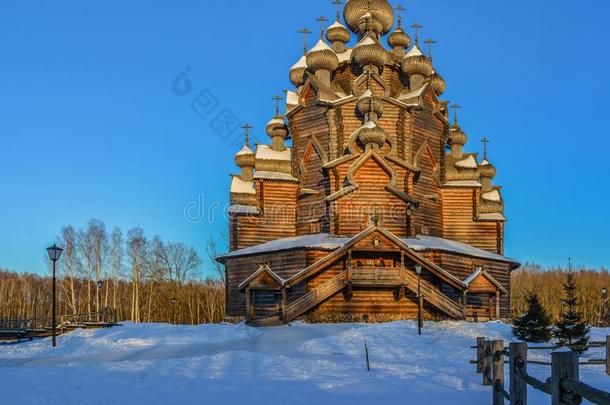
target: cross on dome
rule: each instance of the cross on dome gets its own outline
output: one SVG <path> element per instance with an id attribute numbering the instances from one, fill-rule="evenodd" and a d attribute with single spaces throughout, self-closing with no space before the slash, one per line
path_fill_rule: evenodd
<path id="1" fill-rule="evenodd" d="M 419 45 L 419 30 L 423 28 L 423 26 L 417 22 L 416 22 L 410 27 L 413 28 L 415 31 L 415 45 Z"/>
<path id="2" fill-rule="evenodd" d="M 297 31 L 304 36 L 303 49 L 303 53 L 306 54 L 307 54 L 308 44 L 308 35 L 312 34 L 312 31 L 311 31 L 306 28 L 304 28 L 303 30 Z"/>
<path id="3" fill-rule="evenodd" d="M 484 160 L 487 160 L 487 157 L 488 145 L 491 141 L 486 137 L 485 137 L 481 139 L 482 144 L 483 142 L 484 152 Z"/>
<path id="4" fill-rule="evenodd" d="M 249 130 L 253 128 L 250 124 L 246 124 L 241 127 L 241 128 L 245 130 L 245 143 L 249 148 Z"/>
<path id="5" fill-rule="evenodd" d="M 342 0 L 334 0 L 332 4 L 336 5 L 337 10 L 336 11 L 336 21 L 339 22 L 340 20 L 340 13 L 341 7 L 343 4 Z"/>
<path id="6" fill-rule="evenodd" d="M 432 46 L 438 43 L 438 42 L 430 38 L 423 42 L 428 45 L 428 48 L 429 58 L 432 62 L 433 57 L 432 52 Z"/>
<path id="7" fill-rule="evenodd" d="M 319 22 L 320 22 L 321 26 L 320 36 L 322 40 L 324 38 L 325 26 L 326 22 L 330 21 L 326 18 L 327 17 L 322 16 L 315 20 Z"/>
<path id="8" fill-rule="evenodd" d="M 395 9 L 397 11 L 398 17 L 398 28 L 401 28 L 402 20 L 402 12 L 406 11 L 406 9 L 400 4 L 396 6 Z"/>
<path id="9" fill-rule="evenodd" d="M 449 108 L 452 108 L 454 111 L 454 125 L 457 125 L 458 123 L 458 110 L 462 108 L 461 106 L 456 103 L 455 103 Z"/>
<path id="10" fill-rule="evenodd" d="M 279 104 L 283 99 L 281 96 L 277 95 L 276 95 L 271 99 L 274 100 L 276 103 L 276 116 L 279 116 L 280 114 L 279 112 L 280 108 Z"/>

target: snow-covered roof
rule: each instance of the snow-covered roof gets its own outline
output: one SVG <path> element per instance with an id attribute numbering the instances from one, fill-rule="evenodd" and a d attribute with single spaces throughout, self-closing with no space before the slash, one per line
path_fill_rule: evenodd
<path id="1" fill-rule="evenodd" d="M 314 234 L 280 239 L 273 241 L 235 251 L 220 257 L 225 258 L 273 252 L 298 248 L 306 248 L 332 251 L 339 248 L 349 241 L 349 238 L 339 238 L 323 233 L 321 234 Z"/>
<path id="2" fill-rule="evenodd" d="M 487 159 L 483 159 L 485 160 L 482 160 L 480 164 L 481 166 L 490 165 L 490 163 Z"/>
<path id="3" fill-rule="evenodd" d="M 259 209 L 256 207 L 243 205 L 235 204 L 229 207 L 228 212 L 231 214 L 252 214 L 256 215 L 260 213 Z"/>
<path id="4" fill-rule="evenodd" d="M 287 173 L 276 172 L 268 171 L 256 171 L 254 175 L 255 179 L 278 180 L 289 181 L 293 181 L 298 182 L 298 179 Z"/>
<path id="5" fill-rule="evenodd" d="M 233 176 L 231 186 L 230 193 L 251 194 L 256 194 L 254 186 L 254 182 L 249 182 L 243 181 L 239 176 Z"/>
<path id="6" fill-rule="evenodd" d="M 407 100 L 421 96 L 427 88 L 427 86 L 422 86 L 417 90 L 413 92 L 401 94 L 398 98 L 399 101 Z"/>
<path id="7" fill-rule="evenodd" d="M 326 233 L 316 234 L 280 239 L 255 246 L 235 251 L 218 258 L 226 258 L 274 252 L 299 248 L 326 250 L 332 251 L 340 248 L 352 239 L 348 238 L 336 237 Z M 421 235 L 415 238 L 402 238 L 408 247 L 416 251 L 421 251 L 436 250 L 503 262 L 516 263 L 515 260 L 462 243 L 446 239 Z"/>
<path id="8" fill-rule="evenodd" d="M 482 194 L 482 198 L 485 200 L 495 202 L 499 202 L 501 201 L 501 197 L 499 192 L 496 190 L 495 190 L 490 191 L 490 192 Z"/>
<path id="9" fill-rule="evenodd" d="M 237 152 L 236 156 L 249 155 L 254 155 L 254 153 L 251 148 L 246 145 L 244 145 L 244 147 L 238 152 Z"/>
<path id="10" fill-rule="evenodd" d="M 463 160 L 456 162 L 455 165 L 456 167 L 464 169 L 477 169 L 478 165 L 475 158 L 472 155 L 467 158 Z"/>
<path id="11" fill-rule="evenodd" d="M 335 51 L 322 39 L 320 39 L 316 45 L 310 50 L 310 54 L 312 52 L 316 52 L 320 51 L 329 50 L 333 52 Z"/>
<path id="12" fill-rule="evenodd" d="M 463 281 L 465 284 L 469 286 L 483 271 L 483 268 L 481 267 L 477 267 L 475 271 L 469 276 L 465 279 Z"/>
<path id="13" fill-rule="evenodd" d="M 481 220 L 506 221 L 506 218 L 503 214 L 499 213 L 483 213 L 479 214 L 478 219 Z"/>
<path id="14" fill-rule="evenodd" d="M 292 91 L 288 91 L 286 94 L 286 104 L 289 106 L 294 106 L 298 105 L 298 95 L 296 92 Z"/>
<path id="15" fill-rule="evenodd" d="M 372 45 L 376 44 L 375 40 L 374 40 L 368 36 L 365 36 L 361 41 L 357 43 L 355 47 L 357 47 L 367 45 Z"/>
<path id="16" fill-rule="evenodd" d="M 291 68 L 291 70 L 301 68 L 307 68 L 306 57 L 304 54 Z"/>
<path id="17" fill-rule="evenodd" d="M 276 151 L 267 145 L 261 144 L 257 145 L 256 160 L 266 160 L 287 161 L 291 161 L 291 149 L 287 148 L 283 151 Z"/>
<path id="18" fill-rule="evenodd" d="M 409 247 L 416 251 L 437 250 L 460 254 L 492 260 L 515 263 L 516 261 L 507 257 L 484 250 L 456 241 L 435 237 L 421 235 L 414 238 L 403 239 Z"/>
<path id="19" fill-rule="evenodd" d="M 424 55 L 417 45 L 415 45 L 406 53 L 405 57 L 424 56 Z"/>
<path id="20" fill-rule="evenodd" d="M 347 49 L 343 52 L 339 53 L 337 53 L 338 60 L 339 58 L 339 63 L 342 63 L 351 61 L 351 59 L 352 49 Z"/>
<path id="21" fill-rule="evenodd" d="M 475 180 L 458 180 L 456 181 L 449 181 L 443 184 L 443 186 L 452 187 L 482 187 L 482 185 L 479 181 Z"/>

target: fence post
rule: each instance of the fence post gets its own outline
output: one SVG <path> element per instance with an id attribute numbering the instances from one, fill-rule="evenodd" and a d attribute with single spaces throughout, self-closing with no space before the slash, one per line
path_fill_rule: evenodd
<path id="1" fill-rule="evenodd" d="M 609 375 L 610 375 L 610 336 L 609 334 L 606 338 L 606 374 Z"/>
<path id="2" fill-rule="evenodd" d="M 579 379 L 579 357 L 578 353 L 570 351 L 571 352 L 558 352 L 552 353 L 551 393 L 552 399 L 552 405 L 568 405 L 568 403 L 563 401 L 564 394 L 567 394 L 562 388 L 561 382 L 564 378 L 569 377 Z"/>
<path id="3" fill-rule="evenodd" d="M 485 341 L 484 350 L 483 374 L 483 385 L 488 386 L 492 385 L 491 377 L 492 377 L 492 341 Z"/>
<path id="4" fill-rule="evenodd" d="M 485 353 L 485 337 L 478 337 L 476 346 L 477 348 L 477 371 L 478 375 L 483 373 L 483 369 Z"/>
<path id="5" fill-rule="evenodd" d="M 503 395 L 504 387 L 504 340 L 496 340 L 492 342 L 493 375 L 493 405 L 504 405 L 504 393 Z"/>
<path id="6" fill-rule="evenodd" d="M 517 367 L 521 367 L 523 371 L 527 371 L 527 359 L 528 347 L 526 343 L 510 343 L 509 347 L 510 357 L 510 405 L 527 405 L 527 384 L 519 375 Z M 516 365 L 518 361 L 520 365 Z"/>

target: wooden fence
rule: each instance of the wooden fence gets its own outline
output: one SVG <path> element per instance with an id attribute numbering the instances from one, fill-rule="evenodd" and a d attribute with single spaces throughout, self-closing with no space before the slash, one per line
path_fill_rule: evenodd
<path id="1" fill-rule="evenodd" d="M 527 395 L 528 385 L 551 396 L 551 405 L 579 405 L 584 398 L 594 404 L 605 405 L 610 405 L 610 393 L 594 388 L 579 380 L 579 366 L 584 365 L 606 365 L 606 374 L 610 375 L 610 335 L 605 342 L 593 342 L 587 347 L 606 347 L 606 358 L 584 362 L 580 362 L 578 353 L 569 348 L 545 347 L 530 347 L 525 343 L 510 343 L 509 347 L 505 348 L 504 341 L 500 340 L 489 341 L 481 337 L 477 339 L 477 345 L 472 347 L 477 349 L 477 360 L 472 362 L 477 365 L 477 372 L 483 376 L 483 385 L 493 386 L 493 405 L 504 404 L 507 400 L 512 405 L 528 405 Z M 528 374 L 528 364 L 551 365 L 551 377 L 543 382 Z M 528 350 L 547 350 L 549 349 L 561 349 L 551 354 L 551 363 L 528 360 Z M 509 391 L 506 391 L 504 371 L 506 357 L 509 363 Z"/>

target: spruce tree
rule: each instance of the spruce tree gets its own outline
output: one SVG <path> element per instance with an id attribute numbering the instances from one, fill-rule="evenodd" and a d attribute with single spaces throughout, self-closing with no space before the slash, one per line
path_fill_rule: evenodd
<path id="1" fill-rule="evenodd" d="M 519 339 L 526 342 L 537 343 L 548 342 L 551 338 L 551 322 L 550 317 L 540 302 L 539 298 L 536 294 L 532 293 L 526 297 L 528 308 L 526 313 L 513 321 L 513 334 Z"/>
<path id="2" fill-rule="evenodd" d="M 562 311 L 560 321 L 553 330 L 553 335 L 558 346 L 584 346 L 588 344 L 589 340 L 590 326 L 582 320 L 582 314 L 578 311 L 579 301 L 577 297 L 577 286 L 575 276 L 570 267 L 566 282 L 563 287 L 565 294 L 565 300 L 564 298 L 565 307 Z M 587 350 L 580 348 L 574 351 L 583 352 Z"/>

